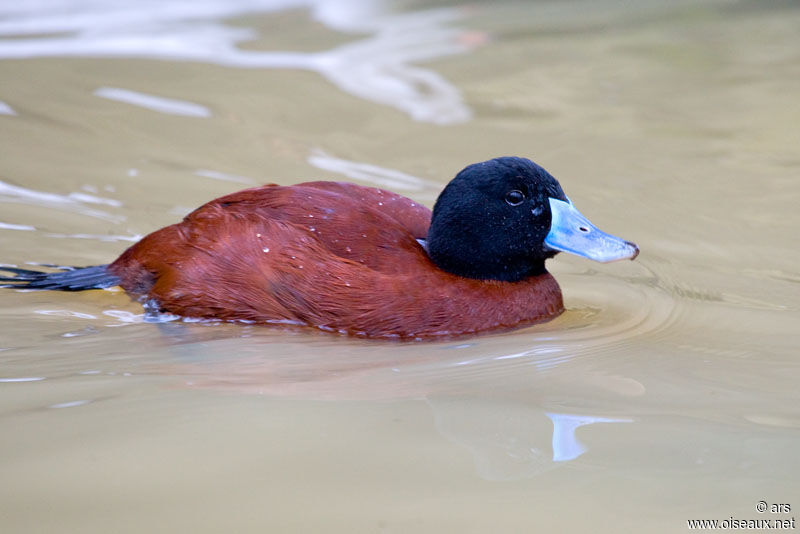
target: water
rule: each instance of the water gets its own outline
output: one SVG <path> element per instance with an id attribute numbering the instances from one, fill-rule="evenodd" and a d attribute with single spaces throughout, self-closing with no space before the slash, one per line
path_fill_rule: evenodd
<path id="1" fill-rule="evenodd" d="M 800 9 L 795 2 L 547 2 L 478 4 L 360 1 L 49 2 L 0 5 L 0 261 L 21 265 L 27 261 L 82 265 L 107 263 L 139 237 L 177 219 L 206 200 L 253 184 L 327 178 L 381 185 L 430 205 L 445 182 L 465 164 L 500 155 L 530 156 L 557 176 L 575 205 L 602 229 L 639 243 L 643 253 L 632 263 L 601 265 L 561 255 L 548 264 L 563 288 L 567 312 L 550 323 L 512 332 L 446 342 L 400 344 L 349 339 L 311 331 L 224 324 L 145 322 L 142 308 L 121 292 L 39 293 L 4 291 L 0 296 L 0 507 L 4 532 L 293 532 L 625 532 L 683 532 L 689 519 L 790 519 L 800 505 L 798 320 L 800 316 L 800 256 L 796 237 L 800 134 Z M 757 512 L 759 500 L 792 505 L 789 513 Z"/>

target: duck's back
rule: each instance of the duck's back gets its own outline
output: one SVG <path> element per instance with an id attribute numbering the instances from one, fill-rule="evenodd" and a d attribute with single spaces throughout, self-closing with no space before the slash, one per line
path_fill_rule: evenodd
<path id="1" fill-rule="evenodd" d="M 550 319 L 563 310 L 559 286 L 548 273 L 516 284 L 463 278 L 442 271 L 432 263 L 417 239 L 425 238 L 430 222 L 431 210 L 407 198 L 379 189 L 334 182 L 313 182 L 291 186 L 269 185 L 236 193 L 214 200 L 191 213 L 181 222 L 150 234 L 126 251 L 108 269 L 120 278 L 123 289 L 155 300 L 164 311 L 186 316 L 262 322 L 296 322 L 370 337 L 453 335 Z"/>

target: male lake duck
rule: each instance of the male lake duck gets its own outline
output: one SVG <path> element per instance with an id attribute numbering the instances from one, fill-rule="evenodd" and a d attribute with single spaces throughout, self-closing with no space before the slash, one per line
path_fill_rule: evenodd
<path id="1" fill-rule="evenodd" d="M 148 310 L 195 318 L 261 323 L 300 324 L 352 335 L 375 338 L 429 338 L 516 327 L 550 320 L 564 311 L 561 292 L 556 280 L 545 270 L 545 261 L 562 250 L 602 262 L 635 258 L 639 251 L 635 244 L 599 231 L 575 209 L 556 179 L 536 163 L 519 157 L 503 157 L 467 166 L 442 190 L 432 211 L 407 198 L 385 190 L 346 183 L 318 181 L 288 186 L 266 185 L 223 196 L 196 209 L 180 222 L 149 234 L 108 265 L 45 272 L 9 267 L 0 268 L 16 276 L 0 277 L 4 287 L 72 291 L 119 286 L 145 304 Z"/>

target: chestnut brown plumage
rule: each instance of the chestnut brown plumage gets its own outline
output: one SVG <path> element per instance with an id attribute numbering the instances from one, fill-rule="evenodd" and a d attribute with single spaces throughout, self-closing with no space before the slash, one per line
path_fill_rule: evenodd
<path id="1" fill-rule="evenodd" d="M 188 215 L 182 222 L 150 234 L 121 255 L 107 270 L 117 276 L 127 292 L 156 300 L 163 310 L 183 316 L 266 322 L 294 322 L 369 337 L 411 337 L 450 336 L 544 321 L 558 315 L 563 309 L 560 288 L 549 273 L 516 283 L 465 278 L 437 269 L 417 240 L 426 237 L 432 211 L 408 199 L 384 190 L 343 183 L 313 182 L 285 187 L 273 185 L 250 189 L 214 200 Z"/>
<path id="2" fill-rule="evenodd" d="M 357 336 L 390 338 L 428 338 L 459 335 L 531 324 L 552 319 L 564 310 L 558 282 L 545 270 L 545 261 L 563 250 L 603 262 L 637 257 L 636 245 L 599 231 L 576 210 L 550 173 L 526 158 L 503 157 L 467 166 L 443 189 L 432 211 L 405 197 L 380 189 L 338 182 L 309 182 L 291 186 L 267 185 L 230 194 L 203 205 L 180 221 L 146 236 L 109 265 L 80 268 L 67 267 L 56 273 L 0 266 L 14 275 L 0 277 L 5 287 L 77 291 L 118 285 L 144 302 L 149 310 L 207 319 L 307 325 Z"/>

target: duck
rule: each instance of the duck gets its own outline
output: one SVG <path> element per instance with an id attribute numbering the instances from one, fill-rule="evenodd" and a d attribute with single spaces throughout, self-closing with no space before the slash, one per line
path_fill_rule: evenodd
<path id="1" fill-rule="evenodd" d="M 269 184 L 232 193 L 204 204 L 177 223 L 152 232 L 130 247 L 110 264 L 85 267 L 61 267 L 54 272 L 6 266 L 0 281 L 5 288 L 74 291 L 120 287 L 151 312 L 198 319 L 281 325 L 301 325 L 352 336 L 368 338 L 432 339 L 511 329 L 549 321 L 565 311 L 558 281 L 545 269 L 545 262 L 562 251 L 600 262 L 637 258 L 638 245 L 599 230 L 575 208 L 556 179 L 541 166 L 524 157 L 497 157 L 465 167 L 441 191 L 432 210 L 414 200 L 383 189 L 342 182 L 316 181 L 287 185 Z"/>

